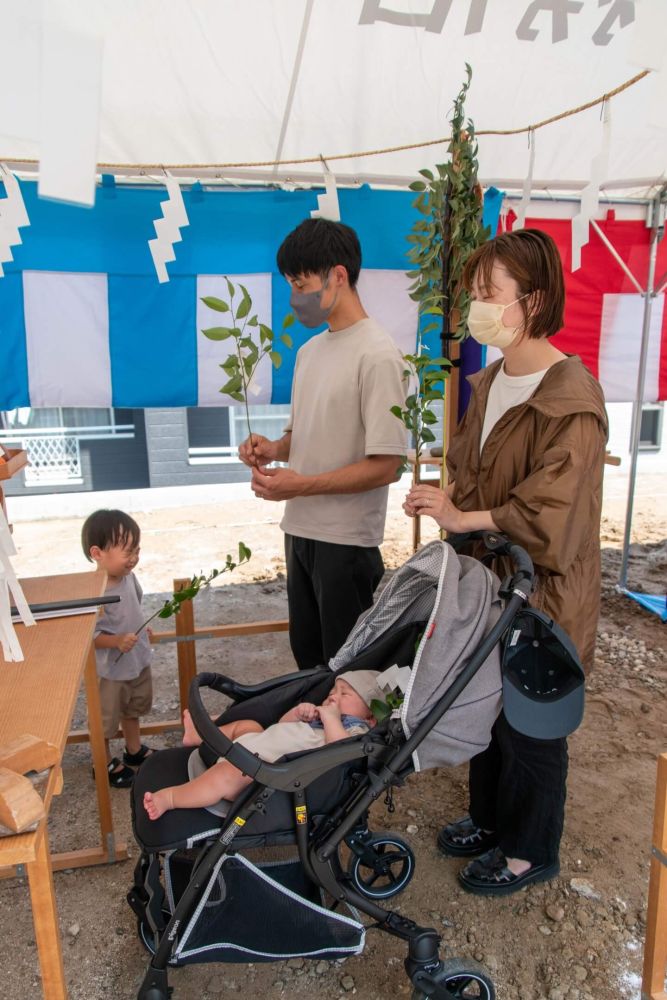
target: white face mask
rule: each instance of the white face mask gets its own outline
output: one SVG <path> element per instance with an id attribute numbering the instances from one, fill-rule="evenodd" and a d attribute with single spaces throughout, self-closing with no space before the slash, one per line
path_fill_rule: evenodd
<path id="1" fill-rule="evenodd" d="M 467 324 L 471 335 L 479 344 L 501 348 L 505 348 L 512 344 L 524 324 L 512 328 L 503 324 L 502 319 L 505 310 L 531 293 L 527 293 L 512 302 L 507 304 L 490 303 L 481 301 L 473 300 L 470 305 L 470 309 Z"/>

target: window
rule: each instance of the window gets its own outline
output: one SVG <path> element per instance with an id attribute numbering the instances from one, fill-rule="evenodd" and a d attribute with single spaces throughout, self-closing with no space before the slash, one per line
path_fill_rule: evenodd
<path id="1" fill-rule="evenodd" d="M 187 416 L 189 447 L 188 458 L 190 465 L 207 464 L 226 464 L 238 462 L 238 447 L 248 435 L 245 406 L 229 407 L 207 407 L 189 408 Z M 290 410 L 289 405 L 267 405 L 249 406 L 250 422 L 253 432 L 273 440 L 282 437 Z"/>
<path id="2" fill-rule="evenodd" d="M 105 408 L 45 407 L 26 407 L 0 412 L 0 426 L 4 438 L 8 440 L 26 440 L 32 437 L 55 434 L 72 434 L 80 440 L 107 438 L 108 436 L 130 438 L 134 436 L 134 423 L 123 423 L 123 419 L 131 419 L 131 411 Z"/>
<path id="3" fill-rule="evenodd" d="M 662 440 L 663 408 L 663 402 L 652 404 L 643 404 L 641 415 L 639 449 L 643 451 L 660 451 Z"/>

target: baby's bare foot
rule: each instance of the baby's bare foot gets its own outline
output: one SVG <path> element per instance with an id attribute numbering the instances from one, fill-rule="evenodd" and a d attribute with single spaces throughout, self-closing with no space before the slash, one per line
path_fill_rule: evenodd
<path id="1" fill-rule="evenodd" d="M 183 746 L 201 746 L 202 740 L 194 725 L 190 712 L 185 708 L 183 715 L 183 725 L 184 729 L 183 742 Z"/>
<path id="2" fill-rule="evenodd" d="M 161 815 L 171 807 L 168 794 L 165 790 L 154 792 L 146 792 L 143 801 L 143 805 L 151 820 L 155 820 L 159 819 Z"/>

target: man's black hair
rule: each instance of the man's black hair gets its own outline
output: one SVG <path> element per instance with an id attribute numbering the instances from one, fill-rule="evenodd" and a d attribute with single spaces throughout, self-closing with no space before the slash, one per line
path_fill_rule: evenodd
<path id="1" fill-rule="evenodd" d="M 140 529 L 136 521 L 129 515 L 123 511 L 110 509 L 100 509 L 89 515 L 82 528 L 81 539 L 84 554 L 89 561 L 93 561 L 90 555 L 91 547 L 96 546 L 103 550 L 119 545 L 124 546 L 129 542 L 134 549 L 140 544 Z"/>
<path id="2" fill-rule="evenodd" d="M 324 219 L 306 219 L 285 238 L 277 253 L 277 264 L 281 274 L 291 278 L 301 275 L 318 274 L 324 279 L 329 271 L 337 264 L 346 267 L 350 287 L 355 288 L 361 268 L 361 248 L 357 234 L 352 228 L 342 223 Z"/>

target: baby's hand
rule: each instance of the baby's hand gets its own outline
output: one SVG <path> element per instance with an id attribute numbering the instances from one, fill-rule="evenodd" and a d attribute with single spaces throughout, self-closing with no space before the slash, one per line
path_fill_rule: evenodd
<path id="1" fill-rule="evenodd" d="M 297 706 L 297 716 L 300 721 L 308 723 L 314 720 L 317 716 L 317 709 L 315 705 L 311 703 L 302 703 Z"/>
<path id="2" fill-rule="evenodd" d="M 339 707 L 335 704 L 325 704 L 316 709 L 320 719 L 323 723 L 327 720 L 332 720 L 341 721 L 341 713 Z"/>
<path id="3" fill-rule="evenodd" d="M 117 647 L 123 654 L 129 651 L 134 647 L 138 640 L 138 636 L 133 633 L 128 633 L 124 634 L 117 635 Z"/>

